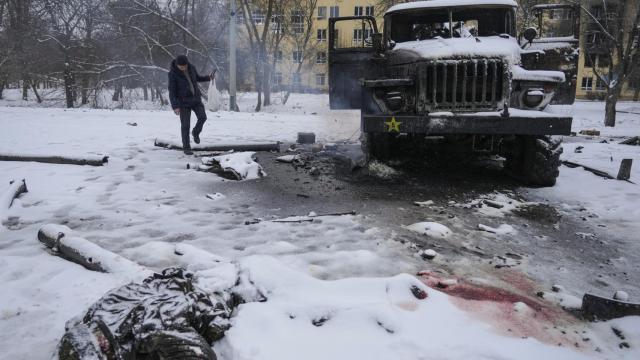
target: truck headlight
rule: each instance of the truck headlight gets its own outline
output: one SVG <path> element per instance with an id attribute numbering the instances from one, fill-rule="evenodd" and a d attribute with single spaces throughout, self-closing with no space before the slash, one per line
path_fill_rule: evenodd
<path id="1" fill-rule="evenodd" d="M 523 102 L 526 107 L 531 108 L 535 108 L 539 106 L 544 101 L 545 95 L 543 88 L 532 88 L 527 90 L 523 97 Z"/>

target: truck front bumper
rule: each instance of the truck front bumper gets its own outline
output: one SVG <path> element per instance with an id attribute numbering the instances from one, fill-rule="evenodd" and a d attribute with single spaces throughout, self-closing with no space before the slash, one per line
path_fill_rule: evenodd
<path id="1" fill-rule="evenodd" d="M 374 133 L 413 133 L 439 135 L 485 134 L 490 135 L 571 135 L 572 117 L 559 116 L 538 111 L 514 110 L 507 116 L 495 112 L 487 113 L 460 114 L 442 113 L 435 113 L 423 116 L 417 115 L 412 116 L 400 115 L 396 116 L 390 115 L 372 115 L 362 114 L 362 131 Z"/>

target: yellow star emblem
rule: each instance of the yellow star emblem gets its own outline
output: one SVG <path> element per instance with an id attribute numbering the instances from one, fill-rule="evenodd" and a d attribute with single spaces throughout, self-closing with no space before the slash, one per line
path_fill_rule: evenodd
<path id="1" fill-rule="evenodd" d="M 389 121 L 384 123 L 388 126 L 387 132 L 400 132 L 400 126 L 402 123 L 396 121 L 395 117 L 391 117 L 393 118 Z"/>

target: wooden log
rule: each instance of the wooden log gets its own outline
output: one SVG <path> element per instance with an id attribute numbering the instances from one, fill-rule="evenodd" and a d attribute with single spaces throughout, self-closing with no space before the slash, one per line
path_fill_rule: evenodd
<path id="1" fill-rule="evenodd" d="M 105 249 L 81 237 L 73 236 L 73 231 L 66 226 L 53 224 L 46 224 L 38 231 L 38 237 L 39 241 L 52 250 L 54 254 L 84 267 L 89 270 L 101 272 L 105 272 L 125 275 L 127 278 L 137 278 L 149 276 L 152 272 L 137 264 L 131 261 Z"/>
<path id="2" fill-rule="evenodd" d="M 14 200 L 22 194 L 28 192 L 25 180 L 24 179 L 19 181 L 11 181 L 8 189 L 4 192 L 0 198 L 0 213 L 4 210 L 9 209 L 13 203 Z"/>
<path id="3" fill-rule="evenodd" d="M 590 294 L 585 294 L 583 298 L 582 307 L 582 313 L 585 318 L 592 321 L 598 320 L 603 321 L 628 316 L 640 316 L 640 304 L 630 303 L 602 297 Z"/>
<path id="4" fill-rule="evenodd" d="M 194 151 L 209 151 L 213 152 L 234 151 L 274 151 L 279 152 L 281 143 L 277 142 L 275 143 L 256 143 L 234 144 L 217 144 L 215 145 L 193 144 L 191 149 Z M 182 150 L 182 145 L 175 142 L 161 139 L 155 139 L 154 146 L 161 147 L 169 149 Z"/>
<path id="5" fill-rule="evenodd" d="M 619 144 L 630 145 L 640 145 L 640 136 L 636 136 L 631 138 L 630 138 L 619 143 Z"/>
<path id="6" fill-rule="evenodd" d="M 617 178 L 606 172 L 602 170 L 597 169 L 581 164 L 565 160 L 561 163 L 571 168 L 581 167 L 585 170 L 590 172 L 594 174 L 608 179 L 613 179 L 618 179 Z M 630 183 L 635 184 L 635 183 L 628 179 L 619 179 L 617 180 L 621 180 L 626 181 Z"/>
<path id="7" fill-rule="evenodd" d="M 245 225 L 252 225 L 257 224 L 262 222 L 287 223 L 294 223 L 313 222 L 314 219 L 320 217 L 332 217 L 352 215 L 356 215 L 356 210 L 351 210 L 353 211 L 344 212 L 330 213 L 318 214 L 303 216 L 294 216 L 286 218 L 277 219 L 269 220 L 257 219 L 249 220 L 245 221 Z"/>
<path id="8" fill-rule="evenodd" d="M 86 165 L 95 166 L 102 166 L 108 162 L 108 156 L 97 156 L 77 157 L 55 156 L 27 154 L 0 153 L 0 161 L 9 161 L 32 162 L 59 164 Z"/>
<path id="9" fill-rule="evenodd" d="M 623 159 L 621 163 L 617 177 L 617 180 L 629 180 L 631 176 L 632 159 Z"/>

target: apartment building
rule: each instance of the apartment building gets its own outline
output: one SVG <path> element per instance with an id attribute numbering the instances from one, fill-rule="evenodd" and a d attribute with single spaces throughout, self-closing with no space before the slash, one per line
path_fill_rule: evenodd
<path id="1" fill-rule="evenodd" d="M 583 99 L 603 99 L 606 95 L 606 84 L 597 78 L 595 70 L 600 74 L 606 74 L 606 68 L 609 64 L 608 48 L 602 44 L 602 35 L 598 26 L 589 14 L 583 11 L 581 15 L 580 44 L 581 49 L 580 53 L 577 86 L 577 97 Z M 621 14 L 621 10 L 615 0 L 608 0 L 606 12 L 602 0 L 592 0 L 584 6 L 588 9 L 591 14 L 602 22 L 606 22 L 613 30 L 614 24 L 619 24 L 622 16 L 631 16 L 635 14 Z M 639 100 L 640 94 L 640 72 L 625 84 L 621 98 L 624 100 Z"/>
<path id="2" fill-rule="evenodd" d="M 376 8 L 377 0 L 318 0 L 317 5 L 314 10 L 311 36 L 305 50 L 300 49 L 306 29 L 305 19 L 306 14 L 301 13 L 297 15 L 295 10 L 291 11 L 289 22 L 288 34 L 284 39 L 279 50 L 272 54 L 275 61 L 275 67 L 272 72 L 272 88 L 275 90 L 292 88 L 296 91 L 307 92 L 328 92 L 328 60 L 329 18 L 366 15 L 377 16 L 382 12 Z M 336 40 L 342 46 L 357 46 L 365 44 L 373 31 L 369 28 L 364 28 L 353 22 L 338 22 Z M 252 14 L 258 25 L 264 23 L 264 12 L 257 10 Z M 271 22 L 272 31 L 279 31 L 277 22 Z M 379 29 L 383 22 L 381 16 L 377 21 Z M 300 72 L 296 71 L 301 63 Z"/>

